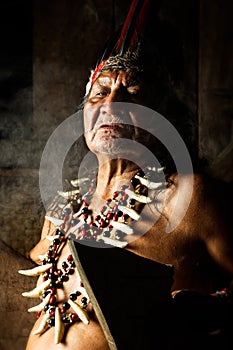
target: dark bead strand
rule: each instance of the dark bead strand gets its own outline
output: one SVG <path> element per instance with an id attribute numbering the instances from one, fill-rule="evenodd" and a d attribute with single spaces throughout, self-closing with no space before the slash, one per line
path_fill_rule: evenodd
<path id="1" fill-rule="evenodd" d="M 55 324 L 55 307 L 57 304 L 56 292 L 58 288 L 63 288 L 63 283 L 69 280 L 69 275 L 74 274 L 75 263 L 71 254 L 67 257 L 66 261 L 62 261 L 62 269 L 57 269 L 56 262 L 56 255 L 59 248 L 62 243 L 65 236 L 64 232 L 60 230 L 56 230 L 55 234 L 60 236 L 60 238 L 55 238 L 47 253 L 47 257 L 43 260 L 43 264 L 46 264 L 52 261 L 53 265 L 44 275 L 44 280 L 50 279 L 51 281 L 49 289 L 42 293 L 42 299 L 46 298 L 49 294 L 51 295 L 48 304 L 44 308 L 44 312 L 49 311 L 49 318 L 47 322 L 49 327 L 53 327 Z M 62 321 L 65 323 L 72 323 L 78 319 L 78 315 L 74 313 L 66 314 L 70 307 L 70 303 L 66 302 L 62 306 L 61 310 L 62 316 Z M 70 294 L 70 299 L 74 301 L 81 293 L 78 291 Z M 70 214 L 69 208 L 66 208 L 66 214 Z M 41 313 L 37 313 L 37 319 Z M 85 304 L 83 307 L 87 306 Z"/>
<path id="2" fill-rule="evenodd" d="M 60 219 L 64 221 L 55 232 L 56 238 L 54 238 L 42 262 L 43 266 L 52 262 L 52 267 L 46 272 L 42 274 L 44 281 L 51 281 L 47 290 L 42 293 L 42 299 L 49 298 L 48 304 L 44 306 L 44 311 L 49 313 L 49 318 L 47 322 L 50 327 L 54 326 L 55 320 L 55 311 L 58 306 L 57 293 L 57 288 L 63 288 L 63 284 L 69 280 L 69 276 L 75 273 L 75 264 L 71 254 L 67 257 L 66 261 L 63 261 L 60 269 L 58 269 L 57 264 L 58 253 L 61 246 L 67 238 L 64 230 L 70 219 L 70 226 L 74 227 L 80 222 L 78 218 L 71 217 L 72 211 L 78 213 L 78 217 L 81 216 L 84 222 L 79 229 L 79 239 L 105 241 L 99 236 L 101 235 L 106 238 L 114 238 L 117 240 L 123 240 L 126 234 L 119 230 L 115 230 L 111 224 L 111 221 L 118 221 L 127 224 L 127 220 L 129 219 L 129 215 L 120 210 L 119 206 L 131 208 L 133 209 L 138 202 L 134 199 L 129 197 L 124 190 L 128 189 L 139 194 L 146 195 L 148 190 L 147 187 L 141 184 L 140 180 L 133 176 L 129 185 L 122 185 L 119 191 L 115 191 L 111 199 L 107 199 L 105 203 L 101 209 L 99 214 L 92 218 L 92 212 L 89 208 L 89 204 L 95 191 L 97 171 L 93 172 L 94 177 L 89 184 L 86 180 L 82 186 L 86 189 L 84 195 L 79 194 L 71 195 L 67 203 L 73 207 L 67 205 L 63 209 Z M 78 315 L 70 310 L 71 306 L 67 300 L 60 308 L 63 323 L 71 323 L 79 319 Z M 145 170 L 139 169 L 136 175 L 143 178 L 145 177 L 153 181 L 162 176 L 156 171 L 147 169 L 145 175 Z M 79 290 L 68 295 L 71 301 L 76 302 L 77 298 L 81 298 L 81 306 L 84 310 L 88 304 L 88 300 Z M 41 312 L 37 312 L 37 317 L 40 317 Z M 221 291 L 221 295 L 226 294 Z M 83 287 L 82 282 L 79 286 Z M 80 210 L 81 204 L 83 208 Z"/>
<path id="3" fill-rule="evenodd" d="M 130 208 L 134 208 L 136 201 L 135 199 L 129 198 L 125 191 L 126 188 L 132 189 L 138 193 L 142 193 L 145 187 L 141 185 L 140 180 L 136 179 L 134 175 L 129 186 L 123 185 L 120 190 L 113 193 L 112 199 L 107 199 L 99 214 L 95 216 L 94 221 L 87 225 L 87 221 L 88 215 L 92 213 L 88 208 L 87 198 L 90 199 L 93 191 L 94 193 L 93 186 L 90 186 L 88 195 L 87 193 L 83 201 L 83 210 L 82 208 L 81 213 L 85 222 L 80 229 L 80 234 L 79 239 L 90 240 L 96 240 L 100 241 L 99 235 L 101 234 L 107 238 L 111 237 L 111 231 L 110 233 L 112 227 L 110 223 L 111 220 L 116 221 L 120 220 L 126 224 L 129 216 L 118 209 L 119 205 L 123 206 L 127 206 Z M 117 232 L 114 236 L 117 240 L 123 239 L 125 237 L 125 233 L 121 233 Z M 143 170 L 138 170 L 137 175 L 142 177 L 146 175 Z M 92 229 L 95 225 L 96 229 Z"/>

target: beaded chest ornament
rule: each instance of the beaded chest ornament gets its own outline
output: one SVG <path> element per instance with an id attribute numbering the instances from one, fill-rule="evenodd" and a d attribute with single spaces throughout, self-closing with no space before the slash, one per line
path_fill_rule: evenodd
<path id="1" fill-rule="evenodd" d="M 27 276 L 42 276 L 42 283 L 31 291 L 22 293 L 23 297 L 36 298 L 42 298 L 41 303 L 29 309 L 28 312 L 36 312 L 37 317 L 42 317 L 39 327 L 33 333 L 39 335 L 44 333 L 49 328 L 54 327 L 54 343 L 57 344 L 61 343 L 64 337 L 65 325 L 70 324 L 79 320 L 88 325 L 89 319 L 87 308 L 90 300 L 83 284 L 74 292 L 69 295 L 69 299 L 61 305 L 57 297 L 57 290 L 63 288 L 64 283 L 68 281 L 70 276 L 74 274 L 76 266 L 71 254 L 68 255 L 66 261 L 64 261 L 59 269 L 57 265 L 60 254 L 68 239 L 76 239 L 80 241 L 91 242 L 95 242 L 99 244 L 111 245 L 120 248 L 124 248 L 128 243 L 123 239 L 127 235 L 133 235 L 133 230 L 129 224 L 132 220 L 140 220 L 140 215 L 136 209 L 137 208 L 153 201 L 148 195 L 148 190 L 160 190 L 168 186 L 169 181 L 161 181 L 161 179 L 164 168 L 147 167 L 144 171 L 140 170 L 134 175 L 129 186 L 124 186 L 118 191 L 114 192 L 112 198 L 107 201 L 98 214 L 94 218 L 88 204 L 95 190 L 94 182 L 96 181 L 96 175 L 95 173 L 92 180 L 88 178 L 70 181 L 73 187 L 71 191 L 57 193 L 67 202 L 64 204 L 59 204 L 60 210 L 62 207 L 62 214 L 58 217 L 45 216 L 45 218 L 54 224 L 56 228 L 55 235 L 45 236 L 51 243 L 48 250 L 45 255 L 39 257 L 41 261 L 41 265 L 29 270 L 19 270 L 18 272 Z M 81 188 L 88 186 L 88 191 L 81 195 Z M 68 223 L 69 228 L 66 232 L 66 229 Z"/>

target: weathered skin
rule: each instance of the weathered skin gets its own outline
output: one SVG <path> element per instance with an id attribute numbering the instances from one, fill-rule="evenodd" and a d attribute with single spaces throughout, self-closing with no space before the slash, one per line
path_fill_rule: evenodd
<path id="1" fill-rule="evenodd" d="M 172 184 L 168 189 L 164 190 L 165 202 L 163 213 L 155 224 L 143 236 L 128 244 L 127 249 L 137 254 L 159 262 L 174 265 L 175 270 L 173 290 L 186 289 L 194 289 L 201 292 L 213 293 L 216 289 L 224 287 L 230 280 L 233 273 L 233 241 L 225 221 L 221 215 L 222 209 L 218 201 L 216 183 L 205 180 L 202 175 L 195 174 L 194 178 L 193 193 L 190 204 L 183 219 L 170 234 L 165 231 L 168 223 L 172 224 L 171 219 L 171 214 L 175 208 L 178 216 L 180 210 L 186 205 L 186 191 L 176 207 L 176 200 L 180 189 L 177 175 L 173 174 L 171 178 Z M 130 101 L 132 91 L 138 93 L 139 86 L 131 87 L 130 82 L 131 76 L 124 72 L 118 73 L 114 71 L 104 73 L 105 80 L 93 86 L 91 93 L 84 107 L 86 132 L 85 136 L 88 147 L 96 154 L 100 164 L 96 193 L 93 197 L 89 208 L 94 210 L 100 207 L 99 197 L 106 199 L 111 198 L 113 192 L 119 189 L 122 184 L 129 182 L 136 170 L 131 163 L 127 164 L 120 159 L 111 161 L 107 153 L 108 145 L 112 145 L 115 138 L 124 136 L 125 130 L 120 126 L 111 125 L 112 115 L 111 102 L 119 100 L 118 92 L 123 100 Z M 71 326 L 68 331 L 65 342 L 59 345 L 60 349 L 78 350 L 90 349 L 95 350 L 99 349 L 103 350 L 108 349 L 103 333 L 92 311 L 90 311 L 91 321 L 88 326 L 78 322 Z M 39 336 L 32 335 L 38 324 L 38 320 L 30 335 L 28 343 L 27 350 L 47 349 L 52 350 L 58 348 L 53 342 L 53 328 Z M 45 236 L 54 234 L 55 228 L 45 220 L 41 241 L 30 253 L 31 258 L 38 262 L 38 255 L 46 252 L 50 243 Z M 78 274 L 70 276 L 68 283 L 64 283 L 64 290 L 58 299 L 62 302 L 79 284 L 80 280 Z M 156 209 L 152 210 L 147 204 L 137 226 L 139 233 L 144 224 L 154 220 Z M 66 244 L 59 259 L 59 264 L 64 261 L 69 253 L 67 244 Z M 192 175 L 182 175 L 183 182 L 188 190 Z M 108 126 L 93 128 L 99 118 L 104 121 L 105 125 L 109 122 Z M 137 129 L 131 138 L 137 140 Z"/>

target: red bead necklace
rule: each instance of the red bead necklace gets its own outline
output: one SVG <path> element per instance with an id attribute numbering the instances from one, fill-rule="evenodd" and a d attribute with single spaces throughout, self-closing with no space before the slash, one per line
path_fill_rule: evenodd
<path id="1" fill-rule="evenodd" d="M 140 214 L 135 210 L 152 201 L 148 196 L 148 189 L 161 189 L 168 184 L 160 181 L 159 180 L 161 171 L 152 168 L 147 171 L 146 176 L 143 170 L 139 170 L 132 178 L 129 186 L 123 186 L 119 191 L 115 191 L 111 199 L 107 200 L 105 204 L 97 215 L 93 216 L 93 212 L 88 208 L 95 189 L 94 183 L 95 179 L 92 179 L 88 189 L 81 198 L 78 190 L 69 192 L 70 194 L 68 198 L 66 197 L 67 202 L 62 211 L 60 219 L 50 218 L 50 222 L 60 221 L 54 236 L 47 236 L 47 238 L 52 240 L 48 250 L 42 259 L 42 265 L 30 270 L 20 270 L 19 272 L 29 276 L 42 275 L 43 281 L 41 285 L 37 287 L 32 291 L 23 293 L 24 296 L 32 297 L 41 297 L 43 302 L 28 310 L 30 312 L 36 312 L 38 317 L 42 317 L 39 327 L 34 333 L 41 334 L 50 327 L 55 327 L 55 343 L 60 343 L 64 335 L 64 324 L 70 324 L 79 320 L 87 324 L 89 323 L 89 318 L 86 310 L 89 302 L 89 298 L 83 285 L 69 295 L 69 299 L 61 307 L 57 297 L 57 290 L 61 289 L 75 271 L 75 263 L 71 254 L 67 256 L 66 260 L 62 262 L 61 269 L 57 265 L 60 253 L 69 238 L 107 244 L 112 244 L 116 246 L 123 247 L 127 244 L 123 238 L 128 234 L 132 234 L 133 232 L 129 225 L 130 220 L 139 220 Z M 68 222 L 69 228 L 67 234 L 64 230 Z M 157 180 L 153 183 L 151 180 Z"/>

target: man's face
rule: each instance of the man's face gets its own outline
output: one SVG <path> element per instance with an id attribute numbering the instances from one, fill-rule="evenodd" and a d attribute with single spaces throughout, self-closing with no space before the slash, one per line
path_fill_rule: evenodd
<path id="1" fill-rule="evenodd" d="M 125 139 L 138 140 L 139 134 L 139 130 L 134 126 L 137 118 L 136 108 L 133 108 L 133 103 L 138 103 L 139 105 L 142 91 L 139 81 L 136 76 L 131 73 L 133 72 L 115 71 L 108 71 L 101 73 L 92 86 L 91 91 L 84 106 L 84 121 L 85 137 L 88 148 L 95 153 L 114 154 L 118 154 L 120 146 L 119 139 Z"/>

